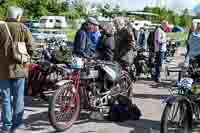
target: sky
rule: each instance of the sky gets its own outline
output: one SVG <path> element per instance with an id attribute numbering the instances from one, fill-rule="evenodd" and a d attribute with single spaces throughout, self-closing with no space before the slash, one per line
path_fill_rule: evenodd
<path id="1" fill-rule="evenodd" d="M 188 9 L 192 9 L 198 4 L 200 4 L 200 0 L 89 0 L 87 1 L 98 3 L 96 2 L 105 3 L 113 3 L 113 5 L 116 4 L 121 5 L 119 6 L 123 9 L 131 9 L 129 10 L 134 9 L 132 10 L 139 9 L 143 9 L 144 7 L 148 5 L 149 6 L 161 5 L 166 7 L 170 9 L 175 9 L 173 10 L 188 8 Z"/>

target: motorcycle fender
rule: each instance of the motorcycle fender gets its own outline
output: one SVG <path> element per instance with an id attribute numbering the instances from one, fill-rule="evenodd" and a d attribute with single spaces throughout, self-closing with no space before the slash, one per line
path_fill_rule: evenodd
<path id="1" fill-rule="evenodd" d="M 62 80 L 56 83 L 56 85 L 60 87 L 68 83 L 73 82 L 70 80 Z"/>
<path id="2" fill-rule="evenodd" d="M 167 103 L 171 104 L 175 103 L 176 99 L 176 96 L 170 96 L 168 97 L 162 101 L 162 104 Z"/>
<path id="3" fill-rule="evenodd" d="M 189 103 L 190 105 L 191 103 L 189 99 L 183 96 L 170 96 L 166 98 L 162 103 L 174 104 L 175 102 L 181 99 L 182 99 Z"/>
<path id="4" fill-rule="evenodd" d="M 187 98 L 183 96 L 170 96 L 161 103 L 165 104 L 163 103 L 171 104 L 172 105 L 176 103 L 176 101 L 183 100 L 188 103 L 188 106 L 189 104 L 191 111 L 192 109 L 192 105 L 191 101 Z"/>

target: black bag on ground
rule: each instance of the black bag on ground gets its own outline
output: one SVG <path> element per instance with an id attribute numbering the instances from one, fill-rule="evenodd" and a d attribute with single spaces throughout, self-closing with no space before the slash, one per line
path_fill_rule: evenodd
<path id="1" fill-rule="evenodd" d="M 141 116 L 142 115 L 140 109 L 136 106 L 138 105 L 132 104 L 131 100 L 127 97 L 126 96 L 118 95 L 111 104 L 111 106 L 109 114 L 109 120 L 117 122 L 122 122 L 128 120 L 139 120 Z"/>

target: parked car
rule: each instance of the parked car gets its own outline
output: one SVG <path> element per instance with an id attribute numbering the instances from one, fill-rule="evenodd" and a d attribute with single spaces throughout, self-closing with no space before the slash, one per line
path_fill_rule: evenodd
<path id="1" fill-rule="evenodd" d="M 67 27 L 67 23 L 65 17 L 63 16 L 44 16 L 40 18 L 40 24 L 41 28 L 66 28 Z"/>
<path id="2" fill-rule="evenodd" d="M 24 21 L 23 24 L 27 26 L 29 28 L 33 27 L 32 26 L 31 20 L 27 20 L 29 21 Z"/>
<path id="3" fill-rule="evenodd" d="M 54 31 L 52 34 L 53 37 L 60 39 L 67 40 L 66 35 L 63 31 Z"/>
<path id="4" fill-rule="evenodd" d="M 32 28 L 40 28 L 40 22 L 38 20 L 34 20 L 33 22 L 32 20 Z"/>
<path id="5" fill-rule="evenodd" d="M 40 24 L 38 20 L 29 20 L 22 22 L 29 28 L 39 28 L 40 26 Z"/>
<path id="6" fill-rule="evenodd" d="M 32 35 L 35 41 L 39 42 L 43 42 L 45 39 L 50 38 L 54 38 L 58 39 L 67 40 L 66 34 L 62 31 L 43 31 L 43 32 L 33 29 L 31 29 Z"/>
<path id="7" fill-rule="evenodd" d="M 32 36 L 36 42 L 41 42 L 45 40 L 48 36 L 48 34 L 43 32 L 41 32 L 37 30 L 31 30 L 32 34 Z"/>

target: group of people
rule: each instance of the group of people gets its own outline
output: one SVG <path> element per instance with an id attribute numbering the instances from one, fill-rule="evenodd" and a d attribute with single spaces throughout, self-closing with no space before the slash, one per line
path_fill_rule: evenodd
<path id="1" fill-rule="evenodd" d="M 89 58 L 98 58 L 103 60 L 112 61 L 116 61 L 122 64 L 126 64 L 130 66 L 134 63 L 134 59 L 136 56 L 137 48 L 145 48 L 145 29 L 143 28 L 140 29 L 139 33 L 131 26 L 130 22 L 126 19 L 122 17 L 115 17 L 112 22 L 106 22 L 101 24 L 94 18 L 88 18 L 85 23 L 83 23 L 82 27 L 78 30 L 75 37 L 74 46 L 74 54 L 80 57 Z M 161 81 L 160 75 L 162 67 L 162 64 L 166 61 L 167 43 L 166 32 L 169 32 L 168 25 L 168 21 L 163 21 L 160 26 L 156 27 L 154 31 L 150 32 L 147 42 L 148 44 L 148 48 L 150 52 L 150 60 L 155 57 L 155 65 L 152 67 L 155 67 L 155 75 L 153 75 L 153 79 L 157 82 Z"/>
<path id="2" fill-rule="evenodd" d="M 81 28 L 77 31 L 75 38 L 74 45 L 74 54 L 77 56 L 85 58 L 96 58 L 108 61 L 115 61 L 113 60 L 130 64 L 133 62 L 133 55 L 135 50 L 134 50 L 136 42 L 133 32 L 128 26 L 124 18 L 120 17 L 115 18 L 112 22 L 106 22 L 99 24 L 99 22 L 94 18 L 88 18 L 85 23 L 83 23 Z"/>

